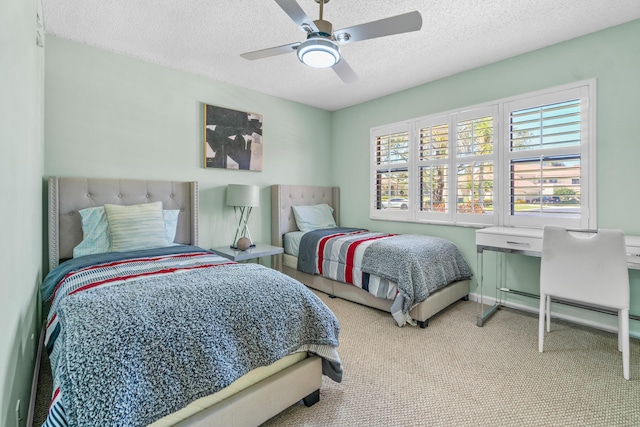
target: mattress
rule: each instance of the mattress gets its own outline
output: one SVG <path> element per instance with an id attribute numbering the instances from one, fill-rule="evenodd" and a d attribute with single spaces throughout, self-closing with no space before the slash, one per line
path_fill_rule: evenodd
<path id="1" fill-rule="evenodd" d="M 290 268 L 297 269 L 297 266 L 298 258 L 285 252 L 283 255 L 283 265 Z"/>
<path id="2" fill-rule="evenodd" d="M 285 254 L 289 254 L 293 256 L 293 257 L 297 257 L 299 253 L 300 242 L 305 232 L 299 231 L 293 231 L 295 232 L 284 233 L 284 250 Z"/>

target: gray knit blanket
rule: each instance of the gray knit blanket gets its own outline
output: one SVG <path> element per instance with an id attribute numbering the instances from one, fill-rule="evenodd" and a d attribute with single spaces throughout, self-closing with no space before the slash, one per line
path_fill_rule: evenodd
<path id="1" fill-rule="evenodd" d="M 461 253 L 453 243 L 444 239 L 421 235 L 398 235 L 378 240 L 368 246 L 363 256 L 362 271 L 367 273 L 376 275 L 397 283 L 399 294 L 392 305 L 391 312 L 398 324 L 403 326 L 409 318 L 409 312 L 412 307 L 426 299 L 430 293 L 455 281 L 466 279 L 472 277 L 472 271 Z"/>
<path id="2" fill-rule="evenodd" d="M 300 283 L 276 271 L 254 264 L 233 264 L 195 270 L 92 289 L 69 296 L 62 301 L 58 310 L 61 331 L 56 344 L 62 346 L 55 369 L 68 422 L 72 426 L 143 426 L 180 409 L 198 398 L 217 392 L 254 368 L 270 364 L 306 345 L 338 347 L 339 324 L 332 312 L 310 291 Z M 326 374 L 339 381 L 342 373 L 339 358 L 323 364 Z"/>

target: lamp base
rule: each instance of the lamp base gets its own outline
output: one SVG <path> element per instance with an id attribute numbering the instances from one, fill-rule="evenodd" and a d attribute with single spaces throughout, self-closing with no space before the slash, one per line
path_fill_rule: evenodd
<path id="1" fill-rule="evenodd" d="M 243 251 L 245 251 L 251 248 L 251 247 L 255 247 L 255 245 L 250 238 L 244 236 L 239 239 L 238 239 L 234 248 Z"/>
<path id="2" fill-rule="evenodd" d="M 228 246 L 232 249 L 239 250 L 243 250 L 241 249 L 236 245 L 232 244 L 232 245 Z M 257 244 L 253 243 L 248 247 L 251 248 L 252 248 L 256 246 L 256 245 Z"/>

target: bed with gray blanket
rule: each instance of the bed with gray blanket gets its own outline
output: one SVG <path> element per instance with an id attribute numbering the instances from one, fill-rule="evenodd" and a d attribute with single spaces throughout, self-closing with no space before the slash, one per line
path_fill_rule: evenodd
<path id="1" fill-rule="evenodd" d="M 49 179 L 50 271 L 41 287 L 42 298 L 50 305 L 43 345 L 49 353 L 54 377 L 54 390 L 47 425 L 130 425 L 258 425 L 299 400 L 310 406 L 318 400 L 322 373 L 335 381 L 341 381 L 342 367 L 337 353 L 339 325 L 333 314 L 320 299 L 299 282 L 275 270 L 256 264 L 237 264 L 197 246 L 197 183 L 175 182 L 104 180 L 53 177 Z M 116 203 L 122 205 L 152 203 L 159 199 L 168 208 L 179 211 L 174 243 L 161 247 L 73 256 L 73 249 L 86 237 L 78 212 L 86 208 Z M 119 225 L 109 216 L 109 227 Z M 116 237 L 111 229 L 112 246 Z"/>
<path id="2" fill-rule="evenodd" d="M 399 326 L 416 323 L 423 328 L 427 326 L 429 318 L 458 300 L 468 298 L 470 277 L 472 273 L 465 259 L 455 245 L 448 240 L 426 236 L 378 233 L 360 229 L 347 229 L 335 227 L 305 232 L 299 242 L 299 249 L 295 255 L 288 254 L 284 240 L 285 234 L 299 231 L 293 207 L 327 204 L 332 208 L 335 224 L 339 226 L 339 189 L 335 187 L 288 186 L 277 185 L 272 187 L 272 244 L 285 247 L 285 253 L 280 259 L 282 271 L 313 288 L 335 296 L 390 312 Z"/>

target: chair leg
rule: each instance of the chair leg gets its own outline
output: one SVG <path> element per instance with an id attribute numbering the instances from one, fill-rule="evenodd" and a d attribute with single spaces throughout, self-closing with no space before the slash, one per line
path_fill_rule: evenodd
<path id="1" fill-rule="evenodd" d="M 545 295 L 546 307 L 546 318 L 547 332 L 550 332 L 551 318 L 550 319 L 551 305 L 551 296 L 549 295 Z"/>
<path id="2" fill-rule="evenodd" d="M 623 375 L 626 381 L 630 379 L 630 354 L 629 331 L 629 309 L 619 310 L 618 317 L 619 315 L 619 329 L 618 334 L 622 341 L 623 370 Z"/>
<path id="3" fill-rule="evenodd" d="M 545 317 L 546 299 L 546 295 L 543 293 L 540 294 L 539 318 L 539 352 L 543 352 L 544 340 L 544 329 Z"/>
<path id="4" fill-rule="evenodd" d="M 622 310 L 618 310 L 618 351 L 622 352 L 623 350 L 623 317 Z"/>

